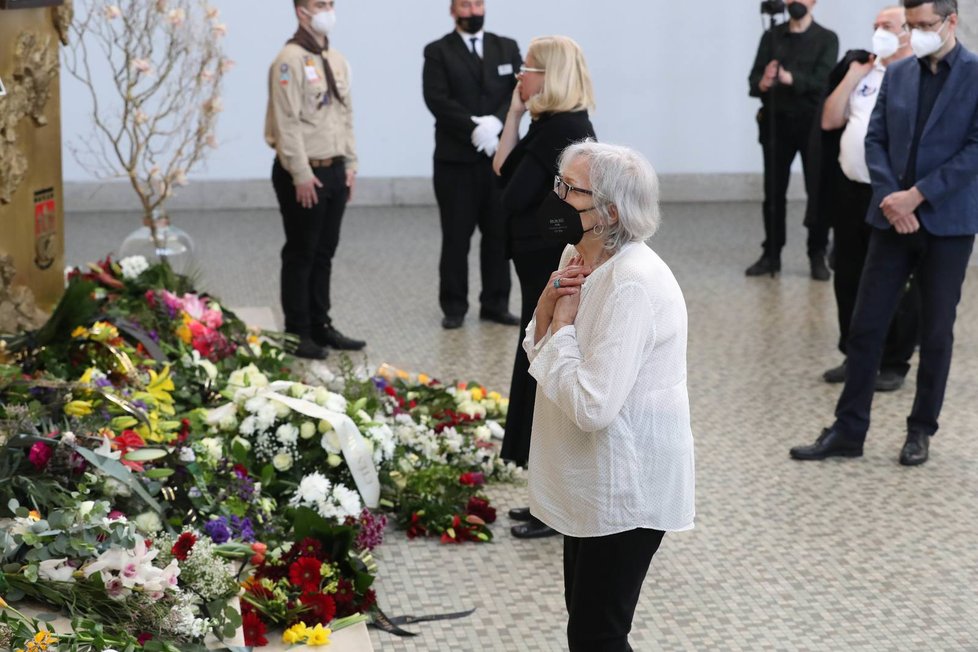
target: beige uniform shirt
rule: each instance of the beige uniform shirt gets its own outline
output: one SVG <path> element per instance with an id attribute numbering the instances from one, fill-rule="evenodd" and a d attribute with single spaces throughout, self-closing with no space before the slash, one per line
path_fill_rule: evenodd
<path id="1" fill-rule="evenodd" d="M 291 175 L 296 186 L 309 181 L 315 176 L 308 160 L 344 156 L 347 169 L 355 172 L 357 168 L 350 88 L 350 71 L 346 59 L 334 49 L 327 50 L 326 54 L 335 77 L 337 88 L 345 104 L 332 97 L 326 104 L 327 84 L 322 58 L 291 42 L 282 49 L 271 68 L 269 75 L 269 99 L 266 117 L 265 140 L 276 151 L 280 162 Z"/>

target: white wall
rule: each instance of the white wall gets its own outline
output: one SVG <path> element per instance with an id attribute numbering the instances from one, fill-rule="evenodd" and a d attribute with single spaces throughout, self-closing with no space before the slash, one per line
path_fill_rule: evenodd
<path id="1" fill-rule="evenodd" d="M 747 96 L 747 77 L 763 27 L 757 0 L 606 0 L 487 0 L 487 30 L 516 38 L 524 51 L 532 36 L 557 33 L 569 35 L 582 44 L 595 81 L 598 110 L 592 117 L 600 140 L 631 145 L 645 152 L 661 174 L 760 172 L 762 164 L 754 117 L 759 102 Z M 454 27 L 448 14 L 449 1 L 337 0 L 338 23 L 332 43 L 351 60 L 361 175 L 375 177 L 421 177 L 430 175 L 434 121 L 424 105 L 421 93 L 422 48 Z M 200 179 L 254 179 L 268 176 L 272 155 L 262 139 L 268 65 L 296 27 L 291 0 L 212 0 L 230 31 L 225 46 L 237 65 L 228 78 L 218 132 L 222 145 L 193 177 Z M 816 20 L 839 34 L 841 50 L 868 46 L 876 11 L 894 0 L 820 0 L 815 9 Z M 86 95 L 66 73 L 62 80 L 65 140 L 90 130 Z M 84 181 L 93 178 L 65 150 L 65 180 Z M 80 11 L 90 2 L 102 0 L 76 0 Z"/>

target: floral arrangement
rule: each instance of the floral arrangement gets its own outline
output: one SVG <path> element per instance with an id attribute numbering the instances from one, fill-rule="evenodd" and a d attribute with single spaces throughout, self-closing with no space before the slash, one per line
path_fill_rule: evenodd
<path id="1" fill-rule="evenodd" d="M 107 260 L 70 272 L 66 295 L 42 330 L 0 337 L 0 598 L 0 634 L 22 648 L 196 650 L 206 636 L 228 637 L 240 626 L 250 644 L 260 645 L 274 628 L 284 629 L 286 642 L 317 644 L 376 609 L 374 551 L 382 544 L 388 520 L 412 538 L 431 535 L 446 543 L 489 541 L 496 512 L 483 492 L 487 483 L 517 479 L 520 471 L 500 459 L 492 438 L 502 432 L 508 402 L 477 383 L 451 385 L 384 366 L 374 375 L 359 372 L 345 359 L 335 374 L 321 365 L 294 369 L 276 334 L 249 331 L 231 311 L 167 267 L 139 259 Z M 25 598 L 50 604 L 73 618 L 73 633 L 61 635 L 10 606 Z"/>

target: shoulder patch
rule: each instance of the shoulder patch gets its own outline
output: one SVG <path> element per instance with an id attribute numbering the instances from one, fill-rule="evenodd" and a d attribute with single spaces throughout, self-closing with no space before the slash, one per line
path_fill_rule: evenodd
<path id="1" fill-rule="evenodd" d="M 287 63 L 281 63 L 279 70 L 279 81 L 280 85 L 285 86 L 289 83 L 290 79 L 290 69 Z"/>

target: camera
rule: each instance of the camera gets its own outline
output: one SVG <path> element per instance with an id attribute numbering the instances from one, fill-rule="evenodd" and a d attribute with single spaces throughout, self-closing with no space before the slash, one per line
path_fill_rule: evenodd
<path id="1" fill-rule="evenodd" d="M 774 15 L 781 14 L 786 10 L 786 3 L 782 0 L 763 0 L 760 5 L 762 14 Z"/>

